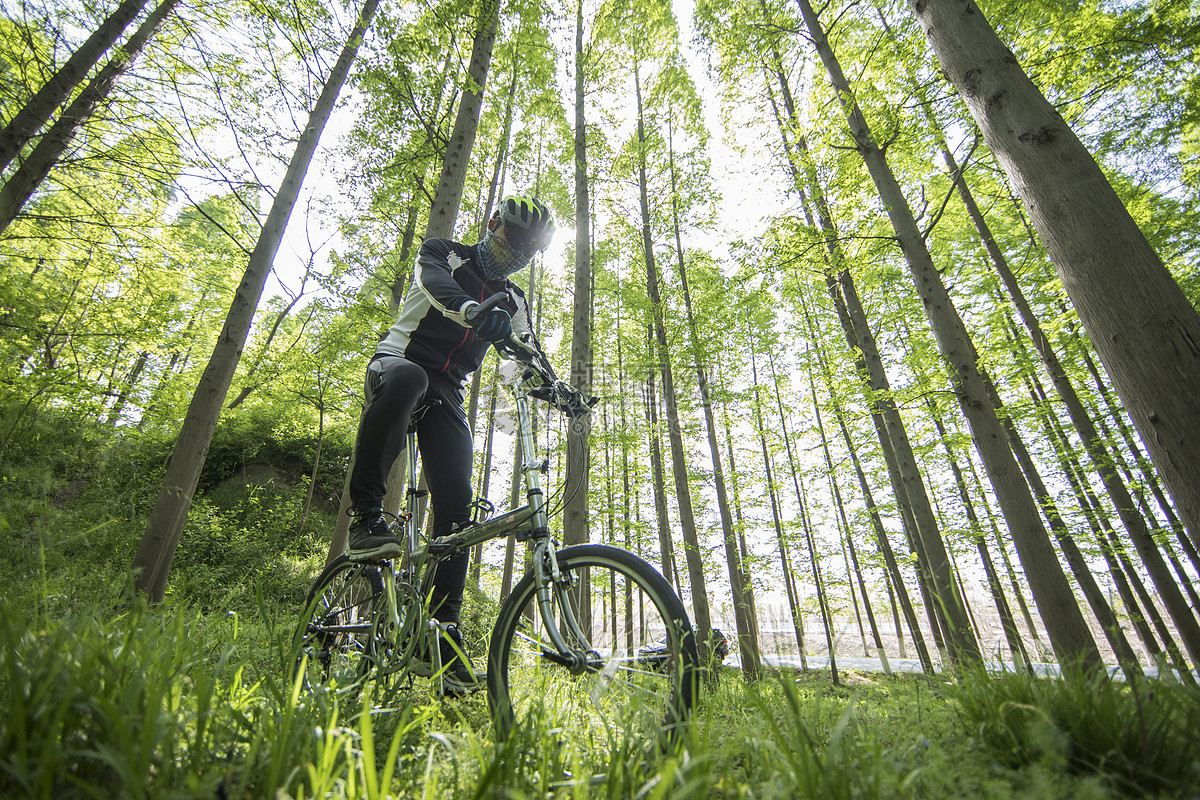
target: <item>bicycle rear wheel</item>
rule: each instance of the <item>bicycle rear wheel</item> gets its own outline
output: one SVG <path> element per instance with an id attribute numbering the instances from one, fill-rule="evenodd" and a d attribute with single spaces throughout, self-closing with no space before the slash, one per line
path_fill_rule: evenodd
<path id="1" fill-rule="evenodd" d="M 571 586 L 558 586 L 551 595 L 554 621 L 569 645 L 588 653 L 585 665 L 569 666 L 552 643 L 537 605 L 537 590 L 532 572 L 525 574 L 500 610 L 489 649 L 488 694 L 498 735 L 503 738 L 524 722 L 554 731 L 558 743 L 573 748 L 578 760 L 595 765 L 610 764 L 613 753 L 628 753 L 640 760 L 677 743 L 697 695 L 698 658 L 693 633 L 682 603 L 658 571 L 630 552 L 603 545 L 581 545 L 557 551 L 558 565 Z M 579 622 L 579 637 L 564 623 L 569 615 Z"/>
<path id="2" fill-rule="evenodd" d="M 367 656 L 373 649 L 373 611 L 380 606 L 383 588 L 379 564 L 355 563 L 343 555 L 329 564 L 319 577 L 310 591 L 296 631 L 294 645 L 296 653 L 295 675 L 309 691 L 326 690 L 341 694 L 357 690 L 375 662 Z"/>

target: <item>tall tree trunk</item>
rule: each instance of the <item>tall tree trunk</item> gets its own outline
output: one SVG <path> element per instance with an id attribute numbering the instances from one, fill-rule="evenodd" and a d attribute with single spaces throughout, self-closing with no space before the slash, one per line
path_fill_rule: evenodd
<path id="1" fill-rule="evenodd" d="M 1141 674 L 1140 666 L 1119 622 L 1096 581 L 1084 556 L 1058 510 L 1056 502 L 1046 487 L 1011 418 L 1003 413 L 1003 403 L 987 375 L 982 374 L 993 406 L 996 410 L 1001 426 L 1007 435 L 1010 448 L 1036 497 L 1053 534 L 1076 581 L 1111 645 L 1119 663 L 1131 680 Z M 964 501 L 970 522 L 978 530 L 978 519 L 974 514 L 970 499 L 966 495 L 961 473 L 951 453 L 950 460 L 952 471 L 964 492 Z M 927 397 L 927 403 L 939 434 L 946 441 L 946 430 L 935 403 Z M 926 376 L 918 369 L 918 377 L 923 382 L 928 382 Z M 905 325 L 905 337 L 911 342 L 912 335 Z"/>
<path id="2" fill-rule="evenodd" d="M 807 660 L 802 619 L 800 610 L 798 593 L 794 584 L 787 541 L 784 533 L 778 491 L 774 477 L 771 459 L 766 437 L 759 383 L 757 373 L 755 349 L 752 344 L 750 349 L 755 420 L 761 446 L 766 482 L 779 551 L 781 568 L 792 621 L 800 656 L 802 668 L 807 670 Z"/>
<path id="3" fill-rule="evenodd" d="M 474 36 L 467 77 L 448 143 L 426 231 L 426 238 L 452 238 L 479 121 L 480 112 L 498 24 L 498 0 L 483 0 L 480 9 L 479 25 Z"/>
<path id="4" fill-rule="evenodd" d="M 7 229 L 30 197 L 38 188 L 73 140 L 78 130 L 109 95 L 119 77 L 129 69 L 158 29 L 181 0 L 162 0 L 110 62 L 97 74 L 68 106 L 0 190 L 0 233 Z M 2 155 L 4 134 L 0 135 L 0 170 L 7 164 Z"/>
<path id="5" fill-rule="evenodd" d="M 1135 547 L 1160 590 L 1163 601 L 1176 625 L 1195 665 L 1200 666 L 1200 627 L 1188 603 L 1175 584 L 1144 519 L 1138 511 L 1133 498 L 1114 466 L 1115 454 L 1110 452 L 1069 378 L 1065 369 L 1046 337 L 1003 253 L 997 244 L 963 177 L 959 175 L 957 183 L 960 195 L 987 250 L 992 266 L 1000 277 L 1059 396 Z M 944 156 L 953 168 L 957 168 L 952 154 L 944 147 Z"/>
<path id="6" fill-rule="evenodd" d="M 585 394 L 589 393 L 592 379 L 591 258 L 589 186 L 585 105 L 585 66 L 583 0 L 578 0 L 576 10 L 574 172 L 576 230 L 571 343 L 571 383 Z M 574 435 L 568 435 L 567 446 L 568 477 L 564 490 L 567 501 L 564 509 L 563 530 L 564 543 L 570 545 L 588 541 L 588 508 L 590 415 L 576 419 L 572 425 Z"/>
<path id="7" fill-rule="evenodd" d="M 746 524 L 742 513 L 739 494 L 739 482 L 733 447 L 733 439 L 729 417 L 729 403 L 722 403 L 722 421 L 725 437 L 728 469 L 740 558 L 741 569 L 743 576 L 743 594 L 751 622 L 755 643 L 761 648 L 761 633 L 758 617 L 758 608 L 755 598 L 753 582 L 749 566 L 750 554 L 745 535 Z"/>
<path id="8" fill-rule="evenodd" d="M 7 168 L 20 151 L 52 117 L 56 109 L 61 105 L 146 5 L 147 0 L 124 0 L 18 112 L 10 120 L 0 133 L 0 172 Z"/>
<path id="9" fill-rule="evenodd" d="M 705 362 L 691 300 L 683 249 L 678 190 L 673 147 L 670 148 L 669 157 L 672 192 L 672 217 L 678 269 L 694 359 L 699 394 L 703 409 L 712 464 L 714 485 L 722 527 L 722 537 L 726 559 L 727 572 L 730 580 L 738 642 L 743 674 L 748 681 L 756 681 L 761 675 L 761 657 L 753 623 L 752 601 L 747 592 L 748 577 L 743 570 L 729 502 Z"/>
<path id="10" fill-rule="evenodd" d="M 235 294 L 222 331 L 198 385 L 178 437 L 160 491 L 132 565 L 135 572 L 135 588 L 157 603 L 163 599 L 167 578 L 208 448 L 267 278 L 313 154 L 362 41 L 378 8 L 379 0 L 366 0 L 356 23 L 311 112 L 247 266 L 244 277 Z"/>
<path id="11" fill-rule="evenodd" d="M 836 419 L 856 474 L 877 543 L 890 577 L 890 584 L 898 599 L 924 671 L 929 674 L 934 673 L 934 667 L 894 552 L 885 530 L 867 478 L 850 435 L 841 403 L 834 388 L 833 377 L 819 342 L 817 329 L 806 303 L 803 307 L 809 336 L 818 343 L 815 351 L 824 382 L 832 400 Z M 894 488 L 900 483 L 894 463 L 894 454 L 889 446 L 891 442 L 878 411 L 873 409 L 872 416 L 881 442 L 883 446 Z M 845 329 L 852 342 L 856 342 L 853 326 L 849 324 L 842 305 L 838 302 L 838 309 Z M 861 358 L 856 362 L 860 374 L 866 373 L 865 366 Z M 937 633 L 936 617 L 930 616 L 934 621 L 933 632 Z M 898 627 L 897 633 L 903 650 L 902 636 Z M 836 288 L 831 288 L 836 300 Z"/>
<path id="12" fill-rule="evenodd" d="M 772 96 L 771 100 L 808 225 L 818 224 L 825 238 L 831 266 L 825 279 L 851 349 L 856 355 L 856 367 L 866 387 L 872 414 L 910 546 L 918 561 L 918 584 L 924 599 L 932 633 L 939 650 L 949 643 L 952 651 L 978 652 L 978 646 L 953 589 L 948 558 L 930 506 L 923 479 L 916 467 L 905 427 L 892 399 L 887 375 L 853 285 L 831 211 L 809 154 L 805 137 L 797 133 L 794 145 L 787 136 L 788 130 L 801 130 L 790 87 L 778 53 L 772 50 L 770 62 L 763 64 L 769 86 L 772 78 L 778 82 L 787 118 L 786 124 Z M 818 218 L 814 221 L 810 205 L 815 205 Z M 932 671 L 932 661 L 925 668 Z"/>
<path id="13" fill-rule="evenodd" d="M 1043 338 L 1039 344 L 1040 328 L 1035 320 L 1027 320 L 1026 324 L 1074 427 L 1103 483 L 1143 563 L 1160 591 L 1160 596 L 1195 664 L 1200 667 L 1200 626 L 1194 616 L 1194 609 L 1200 609 L 1200 599 L 1187 574 L 1167 542 L 1162 543 L 1178 579 L 1177 585 L 1150 530 L 1153 523 L 1153 515 L 1141 516 L 1127 487 L 1115 467 L 1123 462 L 1120 453 L 1107 447 L 1108 438 L 1102 438 L 1086 408 L 1067 377 L 1064 369 Z M 1031 314 L 1018 287 L 1014 301 L 1022 315 Z M 1181 544 L 1190 545 L 1182 530 L 1177 528 Z M 1008 324 L 1015 343 L 1015 325 L 1010 317 Z M 1180 585 L 1188 593 L 1187 599 L 1180 593 Z"/>
<path id="14" fill-rule="evenodd" d="M 975 635 L 954 590 L 948 555 L 933 513 L 923 477 L 917 466 L 905 424 L 891 395 L 890 382 L 849 269 L 844 268 L 845 261 L 830 209 L 820 188 L 804 137 L 797 137 L 796 146 L 818 214 L 819 225 L 826 238 L 832 266 L 826 277 L 826 286 L 833 301 L 849 346 L 855 354 L 856 367 L 865 386 L 872 416 L 911 547 L 918 560 L 918 578 L 935 640 L 940 648 L 945 643 L 952 653 L 979 653 Z M 790 95 L 784 83 L 785 103 L 790 107 Z M 812 217 L 805 202 L 806 216 Z"/>
<path id="15" fill-rule="evenodd" d="M 1152 661 L 1164 667 L 1164 655 L 1147 623 L 1148 618 L 1161 637 L 1171 664 L 1176 665 L 1186 681 L 1192 674 L 1187 668 L 1187 662 L 1120 543 L 1105 512 L 1091 487 L 1085 474 L 1063 429 L 1051 412 L 1044 390 L 1030 378 L 1027 383 L 1037 409 L 1059 456 L 1060 465 L 1087 521 L 1097 545 L 1103 555 L 1131 622 Z"/>
<path id="16" fill-rule="evenodd" d="M 665 489 L 665 477 L 658 417 L 654 375 L 652 368 L 648 373 L 645 387 L 644 404 L 649 434 L 649 444 L 651 463 L 653 492 L 656 514 L 656 522 L 660 547 L 660 559 L 664 576 L 667 580 L 678 592 L 682 593 L 682 585 L 676 566 Z M 654 346 L 652 338 L 648 337 L 647 341 L 651 352 Z"/>
<path id="17" fill-rule="evenodd" d="M 967 467 L 971 477 L 971 484 L 975 489 L 975 494 L 984 510 L 983 517 L 987 519 L 999 553 L 1003 562 L 1015 600 L 1033 640 L 1038 658 L 1045 660 L 1047 651 L 1025 598 L 1025 593 L 1020 584 L 1018 576 L 1008 553 L 1005 540 L 997 523 L 997 518 L 991 507 L 981 479 L 975 467 L 974 461 L 968 458 Z"/>
<path id="18" fill-rule="evenodd" d="M 1075 454 L 1074 449 L 1051 410 L 1044 392 L 1032 377 L 1027 376 L 1025 381 L 1036 410 L 1058 457 L 1060 467 L 1093 534 L 1093 538 L 1105 559 L 1114 582 L 1133 626 L 1151 658 L 1156 657 L 1161 651 L 1157 644 L 1121 567 L 1101 527 L 1110 525 L 1087 481 L 1086 475 Z"/>
<path id="19" fill-rule="evenodd" d="M 800 519 L 810 557 L 815 589 L 817 593 L 819 611 L 825 628 L 830 660 L 831 679 L 835 686 L 840 683 L 836 662 L 836 636 L 833 630 L 833 620 L 823 577 L 821 572 L 811 523 L 808 512 L 808 504 L 799 465 L 787 431 L 786 414 L 779 385 L 780 381 L 774 367 L 773 353 L 768 349 L 767 353 L 777 407 L 780 417 L 780 431 L 788 458 L 789 469 L 793 482 Z"/>
<path id="20" fill-rule="evenodd" d="M 950 444 L 950 440 L 934 400 L 928 395 L 925 400 L 943 447 L 957 487 L 985 572 L 986 579 L 993 597 L 1013 660 L 1018 667 L 1029 668 L 1029 658 L 1022 642 L 988 549 L 982 525 L 969 492 L 967 483 Z"/>
<path id="21" fill-rule="evenodd" d="M 1190 536 L 1191 548 L 1188 552 L 1195 552 L 1200 546 L 1200 536 L 1196 536 L 1185 528 L 1175 513 L 1171 504 L 1164 495 L 1152 466 L 1143 454 L 1138 443 L 1126 423 L 1126 417 L 1117 406 L 1112 397 L 1111 392 L 1101 375 L 1085 344 L 1079 341 L 1077 351 L 1089 372 L 1109 414 L 1119 430 L 1124 441 L 1156 499 L 1157 503 L 1181 541 Z M 1105 435 L 1112 438 L 1101 412 L 1093 415 Z M 1074 335 L 1076 327 L 1068 321 L 1068 328 Z M 1065 312 L 1066 308 L 1064 303 L 1061 307 Z"/>
<path id="22" fill-rule="evenodd" d="M 394 314 L 398 311 L 403 302 L 413 271 L 407 267 L 412 255 L 412 247 L 415 237 L 418 212 L 417 196 L 415 192 L 410 198 L 405 214 L 405 220 L 401 235 L 400 249 L 397 259 L 396 276 L 390 288 L 390 298 L 389 311 Z"/>
<path id="23" fill-rule="evenodd" d="M 1014 538 L 1058 658 L 1065 663 L 1078 664 L 1089 670 L 1102 668 L 1102 660 L 1039 517 L 1037 505 L 1024 482 L 991 403 L 978 364 L 978 356 L 961 319 L 955 309 L 905 197 L 865 119 L 809 1 L 796 0 L 835 90 L 859 151 L 884 203 L 941 351 L 948 363 L 952 385 Z M 978 661 L 978 650 L 970 655 Z"/>
<path id="24" fill-rule="evenodd" d="M 647 279 L 647 293 L 652 309 L 658 364 L 661 373 L 667 416 L 668 433 L 684 549 L 694 613 L 703 653 L 707 653 L 708 633 L 711 628 L 709 602 L 703 563 L 703 552 L 699 544 L 689 482 L 688 467 L 683 443 L 668 343 L 664 325 L 664 305 L 659 288 L 659 277 L 653 247 L 649 204 L 647 167 L 644 154 L 646 140 L 640 82 L 635 64 L 635 89 L 637 108 L 637 130 L 639 149 L 638 175 L 640 198 L 642 240 Z"/>
<path id="25" fill-rule="evenodd" d="M 129 395 L 134 391 L 136 384 L 149 360 L 149 351 L 142 350 L 126 377 L 105 420 L 105 425 L 111 427 L 118 421 L 128 402 Z"/>
<path id="26" fill-rule="evenodd" d="M 481 240 L 486 233 L 490 210 L 496 205 L 498 192 L 502 189 L 507 172 L 507 157 L 510 149 L 512 125 L 516 107 L 516 92 L 521 73 L 520 66 L 522 62 L 519 46 L 514 45 L 512 55 L 512 68 L 505 103 L 504 119 L 497 146 L 497 151 L 491 179 L 488 185 L 488 197 L 483 209 L 483 215 L 479 230 Z"/>
<path id="27" fill-rule="evenodd" d="M 858 603 L 855 597 L 853 583 L 857 579 L 863 602 L 863 610 L 867 617 L 878 656 L 881 660 L 885 673 L 890 674 L 891 670 L 870 600 L 865 582 L 853 542 L 853 533 L 837 481 L 831 451 L 818 404 L 815 381 L 810 370 L 810 389 L 815 415 L 815 420 L 828 472 L 831 488 L 844 533 L 842 537 L 843 555 L 846 561 L 848 583 L 864 647 L 864 656 L 869 657 L 870 653 L 865 638 Z M 851 559 L 853 563 L 853 574 L 851 570 Z"/>
<path id="28" fill-rule="evenodd" d="M 973 0 L 908 0 L 946 74 L 963 99 L 1026 209 L 1088 334 L 1189 531 L 1200 532 L 1200 387 L 1200 317 L 1128 212 L 1093 157 L 1020 66 Z"/>
<path id="29" fill-rule="evenodd" d="M 810 558 L 810 565 L 817 597 L 819 612 L 821 616 L 826 638 L 831 679 L 832 685 L 840 685 L 840 679 L 836 657 L 837 634 L 834 630 L 834 622 L 830 608 L 827 591 L 821 570 L 807 504 L 804 499 L 804 492 L 798 466 L 794 461 L 790 461 L 789 466 L 796 486 L 800 520 Z"/>

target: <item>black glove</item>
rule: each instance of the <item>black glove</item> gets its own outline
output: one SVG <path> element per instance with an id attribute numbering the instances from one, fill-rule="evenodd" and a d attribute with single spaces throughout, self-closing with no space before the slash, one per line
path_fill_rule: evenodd
<path id="1" fill-rule="evenodd" d="M 507 310 L 495 307 L 506 298 L 506 293 L 497 293 L 480 304 L 473 305 L 465 313 L 465 319 L 479 337 L 493 344 L 506 340 L 511 334 L 511 317 Z"/>

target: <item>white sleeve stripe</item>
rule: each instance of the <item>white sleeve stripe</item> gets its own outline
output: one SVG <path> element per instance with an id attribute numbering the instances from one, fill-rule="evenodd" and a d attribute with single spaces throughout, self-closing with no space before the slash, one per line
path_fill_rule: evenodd
<path id="1" fill-rule="evenodd" d="M 457 309 L 452 310 L 445 306 L 427 289 L 422 280 L 423 264 L 418 260 L 414 276 L 417 287 L 428 300 L 433 307 L 446 317 L 465 327 L 470 327 L 465 318 L 465 309 L 471 301 L 467 301 Z M 453 274 L 453 266 L 450 273 Z"/>

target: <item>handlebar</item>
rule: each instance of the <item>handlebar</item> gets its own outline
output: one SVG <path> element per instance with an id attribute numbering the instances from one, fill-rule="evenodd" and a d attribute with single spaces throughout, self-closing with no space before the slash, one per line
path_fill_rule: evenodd
<path id="1" fill-rule="evenodd" d="M 539 379 L 541 385 L 534 385 L 528 392 L 529 396 L 547 403 L 572 418 L 578 418 L 588 415 L 599 400 L 598 396 L 588 397 L 567 382 L 558 378 L 547 358 L 531 340 L 529 334 L 518 335 L 514 332 L 506 339 L 495 345 L 502 357 L 523 365 L 526 369 L 523 380 Z"/>

